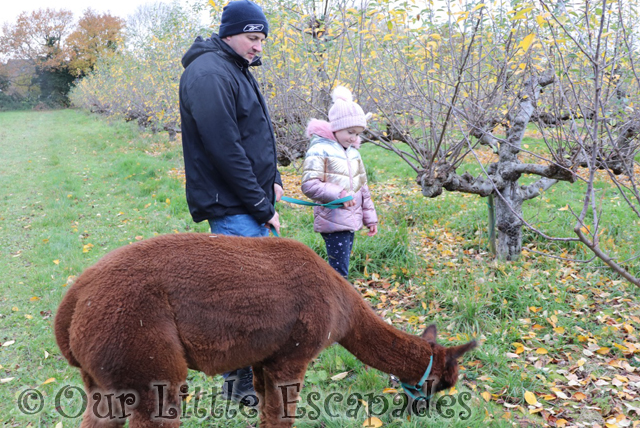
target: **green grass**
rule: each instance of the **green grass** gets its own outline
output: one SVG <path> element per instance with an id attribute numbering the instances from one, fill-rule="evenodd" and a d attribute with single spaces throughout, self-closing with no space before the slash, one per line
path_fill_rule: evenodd
<path id="1" fill-rule="evenodd" d="M 447 193 L 435 199 L 422 198 L 409 166 L 378 148 L 367 144 L 362 149 L 380 219 L 380 233 L 373 239 L 358 232 L 350 271 L 355 284 L 379 313 L 396 327 L 418 334 L 428 324 L 437 323 L 442 344 L 455 345 L 476 337 L 482 345 L 463 359 L 462 379 L 453 395 L 439 395 L 440 410 L 410 420 L 392 413 L 404 405 L 384 388 L 396 387 L 385 374 L 365 366 L 337 344 L 327 349 L 309 366 L 301 407 L 308 415 L 295 423 L 297 427 L 361 427 L 365 419 L 360 397 L 387 427 L 457 427 L 512 426 L 524 418 L 541 425 L 541 415 L 531 415 L 523 395 L 528 391 L 555 414 L 574 421 L 594 406 L 605 418 L 627 410 L 619 397 L 605 403 L 608 392 L 588 385 L 565 389 L 568 371 L 605 379 L 630 375 L 629 371 L 607 364 L 613 360 L 640 367 L 636 352 L 627 352 L 640 330 L 639 290 L 619 280 L 607 270 L 526 253 L 516 263 L 498 263 L 488 253 L 486 202 L 480 197 Z M 78 371 L 68 365 L 56 347 L 51 324 L 58 304 L 73 279 L 113 248 L 162 233 L 206 231 L 206 223 L 194 224 L 188 213 L 182 181 L 174 172 L 182 167 L 181 148 L 163 135 L 144 134 L 131 124 L 111 123 L 79 111 L 66 110 L 47 112 L 0 113 L 0 250 L 3 291 L 0 305 L 0 421 L 7 426 L 77 426 L 80 420 L 64 418 L 56 408 L 56 396 L 67 414 L 78 413 L 78 396 L 59 396 L 65 385 L 82 386 Z M 581 194 L 581 187 L 562 184 L 525 205 L 525 213 L 558 235 L 573 225 L 559 209 Z M 207 416 L 186 418 L 182 426 L 246 427 L 256 416 L 225 413 L 224 402 L 215 403 L 216 416 L 210 415 L 211 391 L 220 387 L 220 378 L 189 371 L 190 392 L 207 391 L 198 403 L 207 406 Z M 324 242 L 312 229 L 312 210 L 279 203 L 284 236 L 298 239 L 325 257 Z M 640 242 L 631 216 L 615 203 L 603 214 L 616 221 L 606 237 L 619 255 L 632 257 Z M 557 255 L 565 251 L 584 257 L 578 245 L 546 242 L 525 231 L 525 245 Z M 34 387 L 43 393 L 44 409 L 28 416 L 17 404 L 22 392 Z M 550 400 L 549 393 L 558 386 L 572 396 L 579 389 L 589 396 L 583 401 Z M 596 345 L 610 350 L 602 355 L 587 348 Z M 196 399 L 191 397 L 186 409 L 194 412 Z M 480 395 L 484 392 L 492 393 L 490 403 Z M 622 394 L 622 387 L 614 387 L 612 394 Z M 331 378 L 345 372 L 343 379 Z"/>

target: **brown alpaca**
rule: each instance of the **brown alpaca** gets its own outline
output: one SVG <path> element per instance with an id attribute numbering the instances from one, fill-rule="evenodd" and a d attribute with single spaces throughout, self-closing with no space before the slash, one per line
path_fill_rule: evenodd
<path id="1" fill-rule="evenodd" d="M 285 404 L 279 386 L 303 382 L 307 365 L 325 348 L 336 341 L 366 364 L 387 373 L 392 373 L 405 383 L 415 385 L 420 381 L 431 359 L 434 363 L 426 385 L 434 385 L 429 393 L 452 387 L 458 378 L 458 358 L 475 346 L 475 342 L 447 349 L 435 342 L 436 328 L 431 325 L 421 337 L 408 334 L 385 323 L 352 286 L 311 249 L 296 241 L 277 238 L 244 238 L 192 233 L 160 236 L 120 248 L 108 254 L 80 276 L 61 301 L 55 320 L 56 340 L 65 358 L 80 370 L 89 401 L 80 427 L 123 427 L 124 419 L 95 418 L 92 397 L 96 391 L 135 391 L 137 406 L 130 411 L 129 427 L 179 427 L 179 418 L 158 420 L 158 390 L 150 385 L 157 381 L 171 386 L 163 390 L 166 404 L 180 409 L 179 387 L 185 384 L 188 368 L 212 375 L 247 366 L 253 366 L 255 390 L 259 396 L 260 427 L 292 427 L 294 420 L 283 416 L 295 414 L 297 396 L 291 388 Z"/>

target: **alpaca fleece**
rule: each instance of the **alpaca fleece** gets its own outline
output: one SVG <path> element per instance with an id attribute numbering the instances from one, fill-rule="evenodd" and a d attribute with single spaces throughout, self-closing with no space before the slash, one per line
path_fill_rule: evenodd
<path id="1" fill-rule="evenodd" d="M 153 382 L 163 382 L 170 386 L 164 391 L 167 404 L 180 409 L 179 394 L 189 368 L 213 375 L 246 366 L 253 366 L 255 388 L 258 395 L 261 427 L 292 427 L 294 420 L 282 416 L 295 414 L 296 393 L 291 391 L 285 404 L 279 386 L 303 382 L 307 365 L 326 347 L 337 341 L 367 365 L 397 376 L 404 382 L 415 385 L 420 379 L 433 355 L 433 365 L 430 380 L 436 391 L 455 385 L 458 375 L 457 358 L 475 346 L 475 342 L 448 348 L 437 344 L 435 326 L 430 326 L 422 336 L 410 335 L 390 326 L 377 316 L 356 290 L 311 249 L 296 241 L 279 238 L 247 238 L 191 233 L 159 236 L 114 250 L 80 275 L 63 298 L 55 317 L 55 334 L 60 350 L 70 364 L 80 369 L 89 401 L 80 427 L 122 427 L 125 420 L 95 418 L 91 393 L 95 391 L 136 391 L 137 403 L 129 418 L 129 427 L 178 427 L 181 420 L 154 419 L 158 405 Z"/>

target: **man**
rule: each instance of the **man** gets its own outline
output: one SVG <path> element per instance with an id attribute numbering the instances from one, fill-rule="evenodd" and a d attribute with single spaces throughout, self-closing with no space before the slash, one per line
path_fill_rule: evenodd
<path id="1" fill-rule="evenodd" d="M 185 70 L 182 75 L 179 90 L 182 136 L 186 178 L 186 196 L 192 218 L 196 222 L 208 220 L 212 233 L 254 237 L 267 236 L 271 227 L 278 233 L 280 228 L 279 217 L 273 204 L 283 195 L 282 183 L 277 168 L 275 136 L 265 101 L 248 67 L 261 65 L 260 56 L 262 45 L 268 34 L 268 23 L 260 6 L 248 0 L 231 1 L 223 10 L 219 32 L 204 40 L 199 35 L 181 60 Z M 251 367 L 224 374 L 223 396 L 247 404 L 251 402 L 247 395 L 254 395 Z"/>

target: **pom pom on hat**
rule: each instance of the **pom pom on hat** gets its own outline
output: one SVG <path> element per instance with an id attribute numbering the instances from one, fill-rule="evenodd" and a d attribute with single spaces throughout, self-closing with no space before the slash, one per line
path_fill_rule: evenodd
<path id="1" fill-rule="evenodd" d="M 348 102 L 353 102 L 353 96 L 350 90 L 347 88 L 343 86 L 337 86 L 333 91 L 331 95 L 334 103 L 337 101 L 335 100 L 340 100 Z"/>
<path id="2" fill-rule="evenodd" d="M 236 0 L 228 3 L 223 9 L 220 26 L 218 34 L 221 38 L 243 33 L 260 32 L 268 36 L 268 22 L 261 7 L 255 3 L 249 0 Z"/>
<path id="3" fill-rule="evenodd" d="M 367 124 L 367 120 L 370 116 L 370 114 L 365 115 L 361 107 L 353 101 L 353 96 L 350 90 L 343 86 L 338 86 L 333 90 L 332 95 L 333 104 L 329 111 L 329 120 L 333 132 L 357 126 L 366 128 Z"/>

